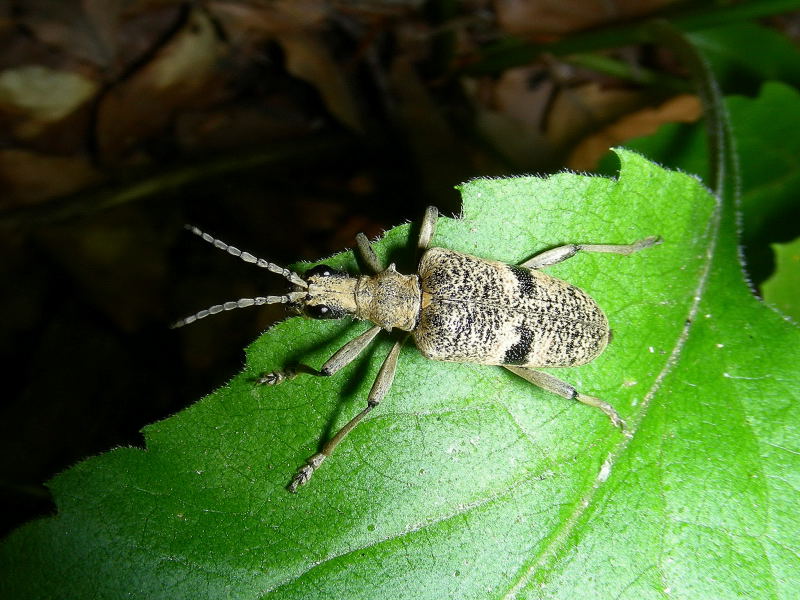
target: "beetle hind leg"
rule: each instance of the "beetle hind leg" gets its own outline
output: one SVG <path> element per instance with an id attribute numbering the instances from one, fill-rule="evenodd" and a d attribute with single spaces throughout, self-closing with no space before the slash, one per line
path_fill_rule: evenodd
<path id="1" fill-rule="evenodd" d="M 613 424 L 623 430 L 627 432 L 625 423 L 612 405 L 598 398 L 582 394 L 573 386 L 547 373 L 524 367 L 504 365 L 506 369 L 545 390 L 565 398 L 577 400 L 582 403 L 599 409 L 609 417 Z"/>
<path id="2" fill-rule="evenodd" d="M 560 263 L 574 256 L 579 252 L 610 253 L 624 255 L 628 255 L 662 243 L 662 239 L 657 236 L 652 236 L 633 243 L 620 245 L 612 244 L 569 244 L 557 247 L 543 252 L 522 263 L 521 266 L 533 269 L 538 269 Z"/>

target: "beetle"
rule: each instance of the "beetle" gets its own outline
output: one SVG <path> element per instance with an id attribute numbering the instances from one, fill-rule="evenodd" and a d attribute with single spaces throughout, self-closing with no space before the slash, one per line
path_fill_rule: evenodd
<path id="1" fill-rule="evenodd" d="M 584 290 L 544 273 L 540 269 L 565 261 L 580 252 L 610 253 L 628 255 L 661 243 L 660 237 L 652 236 L 630 244 L 567 244 L 543 252 L 516 266 L 431 246 L 438 216 L 436 207 L 428 207 L 423 218 L 418 241 L 419 263 L 416 275 L 403 275 L 392 264 L 384 270 L 364 233 L 356 235 L 357 249 L 370 274 L 356 277 L 321 264 L 308 270 L 303 276 L 229 245 L 190 225 L 188 229 L 209 243 L 241 259 L 287 278 L 295 289 L 282 296 L 246 298 L 214 306 L 179 321 L 172 327 L 180 327 L 225 310 L 280 302 L 314 319 L 337 319 L 350 316 L 371 322 L 375 325 L 344 345 L 317 371 L 291 368 L 264 374 L 257 382 L 274 386 L 303 372 L 328 377 L 349 364 L 383 331 L 396 329 L 409 332 L 394 344 L 381 367 L 367 398 L 367 405 L 306 461 L 287 486 L 292 493 L 309 481 L 314 472 L 348 434 L 383 400 L 392 385 L 401 347 L 410 335 L 421 354 L 432 360 L 502 366 L 530 382 L 554 394 L 600 409 L 624 432 L 625 424 L 612 405 L 598 398 L 583 394 L 570 384 L 537 369 L 544 367 L 571 367 L 588 363 L 601 354 L 612 336 L 608 321 L 600 307 Z"/>

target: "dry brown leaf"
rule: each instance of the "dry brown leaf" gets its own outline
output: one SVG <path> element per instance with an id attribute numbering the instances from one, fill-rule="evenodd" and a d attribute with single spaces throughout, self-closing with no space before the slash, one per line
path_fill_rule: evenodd
<path id="1" fill-rule="evenodd" d="M 495 0 L 495 9 L 500 27 L 510 34 L 535 37 L 555 36 L 604 24 L 642 16 L 675 2 L 674 0 L 500 0 Z"/>
<path id="2" fill-rule="evenodd" d="M 220 1 L 212 2 L 208 8 L 222 22 L 228 37 L 238 45 L 253 44 L 253 38 L 275 40 L 282 48 L 285 54 L 286 68 L 292 75 L 309 83 L 318 91 L 329 111 L 340 121 L 357 132 L 363 130 L 359 107 L 341 62 L 335 59 L 322 35 L 330 9 L 328 3 L 321 0 L 280 0 L 276 2 L 257 2 L 248 4 Z"/>
<path id="3" fill-rule="evenodd" d="M 222 94 L 224 75 L 218 63 L 225 53 L 225 46 L 219 41 L 213 24 L 203 11 L 195 10 L 182 30 L 145 65 L 129 78 L 113 88 L 102 100 L 98 114 L 98 140 L 102 157 L 109 162 L 124 157 L 125 153 L 142 141 L 164 129 L 173 119 L 175 111 L 182 108 L 203 106 L 214 101 Z"/>
<path id="4" fill-rule="evenodd" d="M 95 78 L 104 82 L 112 82 L 148 56 L 153 49 L 178 23 L 184 10 L 179 3 L 168 0 L 24 0 L 15 11 L 17 36 L 24 30 L 26 40 L 30 45 L 26 62 L 39 62 L 60 68 L 80 66 L 87 71 L 94 71 Z M 20 64 L 19 60 L 7 64 Z"/>
<path id="5" fill-rule="evenodd" d="M 536 170 L 552 168 L 559 158 L 567 155 L 575 141 L 613 119 L 642 105 L 644 98 L 643 93 L 608 87 L 595 82 L 559 86 L 550 76 L 542 77 L 542 67 L 524 67 L 505 71 L 496 81 L 483 80 L 474 93 L 478 99 L 478 124 L 483 135 L 491 140 L 499 152 L 511 160 L 517 168 Z"/>
<path id="6" fill-rule="evenodd" d="M 317 89 L 329 111 L 344 124 L 356 131 L 363 131 L 359 108 L 341 64 L 334 59 L 325 43 L 318 34 L 311 32 L 283 33 L 276 38 L 286 54 L 286 68 L 292 75 L 309 83 Z"/>
<path id="7" fill-rule="evenodd" d="M 27 151 L 7 149 L 0 151 L 0 188 L 6 190 L 0 196 L 0 208 L 6 209 L 21 205 L 37 203 L 51 198 L 70 194 L 99 181 L 101 176 L 84 157 L 78 156 L 67 157 L 42 155 Z"/>
<path id="8" fill-rule="evenodd" d="M 656 108 L 645 108 L 625 116 L 609 126 L 583 140 L 572 152 L 568 162 L 568 168 L 580 171 L 590 171 L 596 168 L 598 162 L 611 148 L 619 145 L 630 139 L 653 134 L 664 124 L 680 122 L 685 123 L 695 122 L 701 117 L 702 109 L 699 99 L 692 95 L 684 94 L 671 98 Z"/>
<path id="9" fill-rule="evenodd" d="M 577 86 L 573 86 L 560 90 L 553 101 L 547 124 L 547 137 L 558 147 L 570 146 L 585 136 L 587 132 L 595 130 L 622 115 L 638 109 L 647 101 L 645 92 L 631 89 L 607 87 L 595 82 L 589 82 Z"/>
<path id="10" fill-rule="evenodd" d="M 475 124 L 481 135 L 504 157 L 518 167 L 524 169 L 539 162 L 543 157 L 551 154 L 551 149 L 541 129 L 540 125 L 548 98 L 552 91 L 552 84 L 531 87 L 529 83 L 533 70 L 529 68 L 505 70 L 496 81 L 488 78 L 477 80 L 466 78 L 462 79 L 462 84 L 467 96 L 473 97 L 473 106 L 475 113 Z"/>
<path id="11" fill-rule="evenodd" d="M 208 9 L 222 24 L 229 37 L 235 40 L 248 32 L 257 32 L 271 37 L 278 34 L 291 33 L 318 29 L 323 26 L 329 13 L 328 3 L 322 0 L 274 0 L 243 3 L 239 0 L 212 0 L 208 5 Z"/>
<path id="12" fill-rule="evenodd" d="M 54 70 L 40 65 L 26 65 L 0 72 L 0 111 L 12 124 L 13 135 L 21 139 L 28 139 L 36 136 L 51 124 L 61 121 L 79 108 L 95 94 L 98 88 L 95 82 L 76 72 Z"/>
<path id="13" fill-rule="evenodd" d="M 37 39 L 66 56 L 71 56 L 98 65 L 106 66 L 112 63 L 115 53 L 114 40 L 120 11 L 126 0 L 26 0 L 22 5 L 19 19 Z"/>

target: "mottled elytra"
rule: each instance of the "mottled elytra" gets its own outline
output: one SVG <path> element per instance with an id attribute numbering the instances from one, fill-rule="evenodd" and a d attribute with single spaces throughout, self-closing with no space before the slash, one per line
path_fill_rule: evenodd
<path id="1" fill-rule="evenodd" d="M 539 270 L 567 260 L 580 251 L 628 255 L 660 243 L 659 237 L 649 237 L 629 245 L 600 245 L 568 244 L 541 253 L 517 266 L 430 246 L 439 215 L 435 207 L 426 209 L 417 246 L 421 255 L 416 275 L 399 274 L 393 264 L 384 270 L 365 235 L 356 238 L 359 253 L 371 274 L 356 277 L 321 264 L 305 272 L 303 276 L 225 244 L 194 227 L 187 228 L 210 243 L 246 261 L 286 277 L 296 289 L 281 296 L 247 298 L 211 307 L 174 324 L 176 328 L 221 311 L 269 303 L 283 303 L 314 319 L 336 319 L 348 316 L 370 321 L 375 325 L 343 346 L 318 371 L 286 369 L 262 375 L 258 383 L 274 385 L 303 373 L 329 377 L 350 363 L 384 330 L 398 329 L 409 333 L 394 343 L 368 395 L 366 407 L 354 417 L 299 469 L 287 488 L 293 492 L 308 481 L 319 466 L 354 427 L 383 399 L 392 385 L 402 344 L 411 336 L 422 355 L 434 360 L 502 366 L 547 391 L 601 409 L 617 427 L 624 428 L 624 423 L 610 403 L 578 392 L 572 385 L 535 368 L 576 366 L 590 362 L 604 350 L 611 336 L 607 318 L 595 301 L 579 288 Z"/>

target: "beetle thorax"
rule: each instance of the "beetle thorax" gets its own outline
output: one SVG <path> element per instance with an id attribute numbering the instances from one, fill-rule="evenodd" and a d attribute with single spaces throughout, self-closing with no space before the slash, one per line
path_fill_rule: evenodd
<path id="1" fill-rule="evenodd" d="M 366 276 L 359 278 L 355 296 L 357 307 L 356 315 L 360 318 L 368 320 L 388 330 L 395 328 L 411 332 L 416 326 L 419 316 L 421 298 L 420 293 L 419 278 L 415 275 L 405 275 L 398 273 L 393 263 L 384 271 L 374 276 Z"/>

